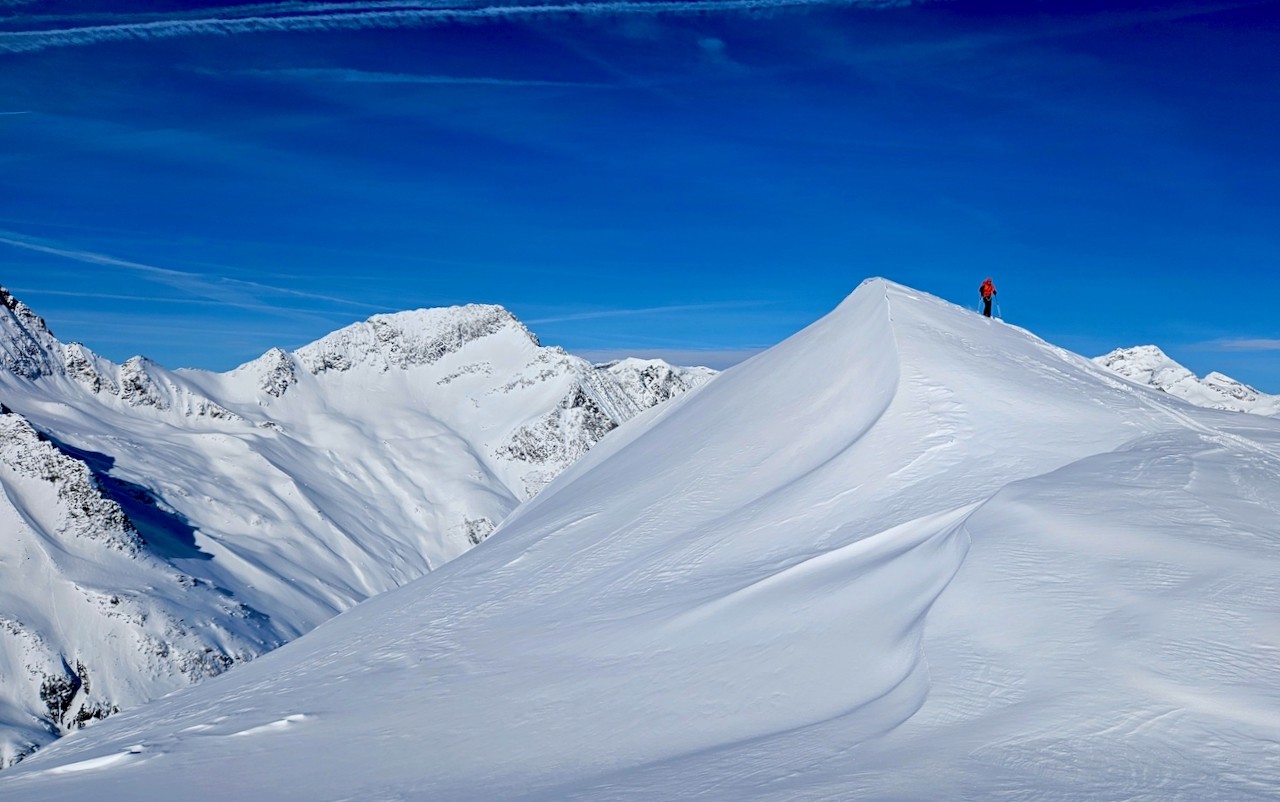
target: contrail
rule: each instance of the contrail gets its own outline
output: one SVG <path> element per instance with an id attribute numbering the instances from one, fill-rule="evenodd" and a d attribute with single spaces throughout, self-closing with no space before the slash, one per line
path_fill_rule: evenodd
<path id="1" fill-rule="evenodd" d="M 84 263 L 124 269 L 146 276 L 151 280 L 203 298 L 219 300 L 229 305 L 250 309 L 273 308 L 263 304 L 258 295 L 267 294 L 313 300 L 380 311 L 390 311 L 387 307 L 336 297 L 238 279 L 180 271 L 128 260 L 93 252 L 54 246 L 6 235 L 4 231 L 0 236 L 0 244 L 60 257 Z"/>
<path id="2" fill-rule="evenodd" d="M 118 41 L 137 41 L 207 35 L 227 36 L 246 33 L 383 29 L 431 26 L 457 22 L 559 15 L 579 16 L 644 14 L 693 15 L 722 11 L 750 11 L 827 6 L 854 6 L 872 8 L 900 7 L 912 4 L 912 0 L 651 0 L 607 0 L 603 2 L 585 2 L 447 7 L 406 4 L 411 7 L 388 8 L 380 4 L 349 12 L 321 13 L 288 13 L 268 16 L 184 18 L 27 31 L 0 32 L 0 52 L 21 53 L 60 47 L 79 46 Z"/>
<path id="3" fill-rule="evenodd" d="M 534 79 L 511 79 L 507 78 L 374 72 L 350 69 L 322 68 L 297 68 L 273 70 L 231 70 L 230 75 L 260 77 L 271 79 L 297 79 L 347 83 L 423 84 L 433 85 L 468 85 L 509 87 L 612 88 L 612 84 Z M 202 70 L 201 72 L 212 73 L 217 71 Z"/>

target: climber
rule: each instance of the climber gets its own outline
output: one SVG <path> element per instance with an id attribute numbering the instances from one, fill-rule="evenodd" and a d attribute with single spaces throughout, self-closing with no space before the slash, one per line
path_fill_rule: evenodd
<path id="1" fill-rule="evenodd" d="M 997 293 L 992 280 L 989 276 L 985 280 L 980 287 L 980 293 L 983 303 L 983 315 L 987 317 L 992 317 L 992 308 L 993 298 Z"/>

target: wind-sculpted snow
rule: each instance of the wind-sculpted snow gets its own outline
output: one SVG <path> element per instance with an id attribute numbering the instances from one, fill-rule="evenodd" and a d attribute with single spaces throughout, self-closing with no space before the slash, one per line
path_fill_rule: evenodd
<path id="1" fill-rule="evenodd" d="M 1274 723 L 1280 719 L 1276 570 L 1280 552 L 1280 429 L 1270 419 L 1197 409 L 1152 393 L 1024 332 L 877 279 L 807 330 L 612 434 L 517 511 L 483 545 L 408 586 L 370 600 L 251 665 L 63 740 L 0 779 L 0 792 L 36 802 L 98 797 L 161 801 L 194 787 L 245 800 L 314 799 L 622 800 L 1273 799 L 1280 793 Z"/>
<path id="2" fill-rule="evenodd" d="M 73 700 L 83 687 L 92 687 L 95 716 L 131 706 L 274 648 L 368 597 L 409 582 L 481 543 L 510 511 L 622 423 L 649 406 L 702 384 L 710 374 L 653 363 L 621 376 L 554 348 L 545 348 L 505 309 L 477 306 L 380 316 L 336 333 L 293 354 L 277 349 L 227 374 L 167 369 L 139 356 L 117 365 L 80 344 L 61 344 L 30 308 L 0 290 L 1 396 L 31 433 L 5 444 L 9 469 L 0 488 L 25 498 L 14 485 L 76 476 L 75 483 L 53 483 L 64 518 L 17 516 L 0 526 L 0 542 L 43 543 L 56 558 L 73 538 L 116 544 L 149 566 L 138 580 L 138 566 L 51 558 L 46 571 L 24 572 L 20 560 L 0 597 L 0 618 L 11 623 L 25 653 L 44 655 L 37 671 L 21 661 L 0 665 L 0 764 L 63 733 L 79 713 L 49 710 L 45 697 Z M 157 589 L 162 604 L 145 601 L 146 587 L 179 589 L 177 600 Z M 74 633 L 59 629 L 68 609 L 76 611 Z M 49 675 L 57 694 L 29 679 Z M 70 589 L 70 603 L 45 586 Z"/>
<path id="3" fill-rule="evenodd" d="M 1218 372 L 1211 372 L 1202 379 L 1166 355 L 1158 347 L 1149 345 L 1114 350 L 1110 354 L 1095 358 L 1095 362 L 1135 382 L 1158 389 L 1197 406 L 1267 415 L 1280 415 L 1280 397 L 1264 394 L 1249 386 Z"/>

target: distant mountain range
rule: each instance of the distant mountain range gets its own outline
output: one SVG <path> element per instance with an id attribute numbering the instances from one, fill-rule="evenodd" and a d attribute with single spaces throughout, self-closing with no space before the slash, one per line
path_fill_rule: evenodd
<path id="1" fill-rule="evenodd" d="M 1115 350 L 1093 361 L 1135 382 L 1158 389 L 1197 406 L 1265 415 L 1280 415 L 1280 395 L 1268 395 L 1221 373 L 1212 372 L 1201 378 L 1168 356 L 1154 344 Z"/>
<path id="2" fill-rule="evenodd" d="M 633 359 L 595 366 L 556 347 L 545 347 L 505 308 L 477 305 L 375 316 L 290 353 L 276 349 L 228 373 L 166 369 L 139 356 L 117 365 L 77 343 L 61 343 L 34 311 L 0 287 L 0 606 L 0 768 L 72 729 L 267 652 L 362 600 L 419 577 L 482 542 L 507 515 L 617 427 L 648 408 L 704 384 L 714 372 Z"/>

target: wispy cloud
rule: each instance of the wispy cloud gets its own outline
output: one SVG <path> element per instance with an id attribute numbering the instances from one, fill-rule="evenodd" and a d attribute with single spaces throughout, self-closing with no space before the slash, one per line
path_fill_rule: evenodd
<path id="1" fill-rule="evenodd" d="M 158 303 L 168 305 L 180 305 L 221 307 L 227 305 L 223 299 L 197 298 L 181 298 L 87 291 L 53 290 L 17 286 L 7 288 L 14 294 L 25 298 L 29 296 L 38 297 L 57 297 L 120 301 L 142 303 Z M 268 305 L 237 304 L 237 308 L 261 311 L 275 311 L 276 307 Z"/>
<path id="2" fill-rule="evenodd" d="M 676 305 L 587 311 L 525 320 L 525 324 L 536 325 L 577 321 L 662 314 L 678 312 L 706 311 L 754 307 L 763 306 L 764 302 L 722 302 L 699 304 Z"/>
<path id="3" fill-rule="evenodd" d="M 613 87 L 614 84 L 532 79 L 517 79 L 497 77 L 393 73 L 335 68 L 294 68 L 271 70 L 236 70 L 226 74 L 247 76 L 278 80 L 294 80 L 366 84 L 404 84 L 512 87 L 553 87 L 604 88 Z M 208 69 L 199 72 L 212 73 Z"/>
<path id="4" fill-rule="evenodd" d="M 184 9 L 161 9 L 154 11 L 137 10 L 124 12 L 90 8 L 37 15 L 24 14 L 22 18 L 26 23 L 60 22 L 65 24 L 77 20 L 95 20 L 118 24 L 187 19 L 239 18 L 266 15 L 305 14 L 350 11 L 354 9 L 365 10 L 421 8 L 450 8 L 483 5 L 486 0 L 408 0 L 402 3 L 395 0 L 368 0 L 364 2 L 318 2 L 314 0 L 284 0 L 280 2 L 249 3 L 227 6 L 209 6 Z M 39 3 L 45 0 L 0 0 L 0 8 L 6 3 Z"/>
<path id="5" fill-rule="evenodd" d="M 267 303 L 266 299 L 273 296 L 310 300 L 380 311 L 392 311 L 388 308 L 352 300 L 221 276 L 181 271 L 114 257 L 109 255 L 51 244 L 16 235 L 12 232 L 0 232 L 0 244 L 89 264 L 126 270 L 163 285 L 168 286 L 196 297 L 248 310 L 294 313 L 295 310 Z"/>
<path id="6" fill-rule="evenodd" d="M 20 110 L 16 111 L 0 111 L 0 116 L 4 116 L 25 115 L 33 113 L 32 111 L 28 110 Z"/>
<path id="7" fill-rule="evenodd" d="M 267 32 L 299 32 L 426 27 L 457 22 L 554 16 L 696 15 L 720 11 L 762 11 L 821 6 L 853 6 L 883 8 L 910 5 L 913 0 L 606 0 L 602 2 L 587 2 L 443 6 L 438 3 L 373 3 L 342 5 L 342 11 L 335 11 L 336 4 L 301 4 L 258 5 L 255 16 L 240 16 L 231 9 L 216 9 L 222 16 L 179 16 L 157 20 L 0 32 L 0 52 L 28 52 L 60 47 L 92 45 L 107 42 L 149 40 L 193 36 L 223 36 Z"/>
<path id="8" fill-rule="evenodd" d="M 844 60 L 854 64 L 915 63 L 954 59 L 958 56 L 968 56 L 988 49 L 1055 40 L 1141 25 L 1173 22 L 1185 19 L 1208 16 L 1269 3 L 1274 0 L 1237 0 L 1233 2 L 1210 3 L 1188 2 L 1167 7 L 1083 13 L 1058 19 L 1052 16 L 1035 18 L 1032 24 L 992 30 L 969 35 L 878 47 L 859 46 L 845 49 Z"/>
<path id="9" fill-rule="evenodd" d="M 1199 350 L 1226 352 L 1253 352 L 1280 351 L 1280 339 L 1268 338 L 1223 338 L 1200 343 L 1195 347 Z"/>

